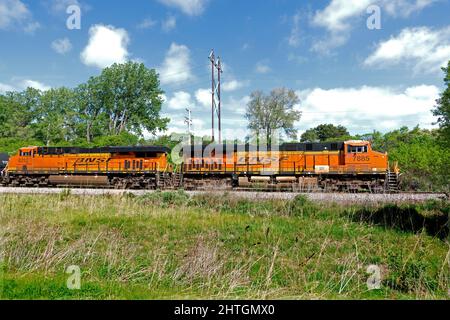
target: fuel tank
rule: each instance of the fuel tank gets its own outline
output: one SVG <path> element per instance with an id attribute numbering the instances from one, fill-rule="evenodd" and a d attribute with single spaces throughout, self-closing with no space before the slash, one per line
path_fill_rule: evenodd
<path id="1" fill-rule="evenodd" d="M 102 186 L 109 185 L 109 180 L 107 176 L 87 176 L 65 175 L 67 176 L 61 175 L 53 175 L 49 177 L 49 183 L 55 185 L 62 185 L 85 186 Z"/>

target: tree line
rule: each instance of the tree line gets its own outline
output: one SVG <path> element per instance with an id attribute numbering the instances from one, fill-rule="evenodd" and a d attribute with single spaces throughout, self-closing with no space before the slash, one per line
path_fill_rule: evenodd
<path id="1" fill-rule="evenodd" d="M 124 143 L 129 144 L 136 144 L 145 131 L 153 134 L 166 130 L 169 119 L 160 117 L 163 92 L 160 88 L 158 76 L 155 70 L 148 69 L 142 64 L 129 62 L 125 64 L 115 64 L 103 70 L 99 76 L 92 77 L 86 82 L 73 89 L 64 87 L 41 91 L 33 88 L 29 88 L 21 92 L 9 92 L 4 95 L 0 95 L 0 139 L 4 149 L 13 149 L 17 143 L 27 142 L 42 145 L 81 145 L 86 146 Z M 11 144 L 11 148 L 4 147 Z"/>

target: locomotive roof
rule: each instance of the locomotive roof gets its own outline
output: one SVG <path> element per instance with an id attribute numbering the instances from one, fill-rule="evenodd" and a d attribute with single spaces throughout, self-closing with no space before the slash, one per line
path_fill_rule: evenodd
<path id="1" fill-rule="evenodd" d="M 167 147 L 159 146 L 116 146 L 114 147 L 103 147 L 93 148 L 71 147 L 38 147 L 38 154 L 50 155 L 71 154 L 82 154 L 121 153 L 168 153 L 171 151 Z"/>
<path id="2" fill-rule="evenodd" d="M 338 151 L 342 150 L 344 146 L 344 142 L 328 142 L 324 143 L 286 143 L 282 144 L 272 150 L 285 151 Z M 265 151 L 265 150 L 269 151 L 273 149 L 270 146 L 266 148 L 265 146 L 259 146 L 247 144 L 243 145 L 232 144 L 228 145 L 220 144 L 214 145 L 195 145 L 185 146 L 182 148 L 188 148 L 190 147 L 192 151 L 196 151 L 202 149 L 203 152 L 207 147 L 211 150 L 230 150 L 230 146 L 234 152 L 239 151 L 260 150 Z"/>

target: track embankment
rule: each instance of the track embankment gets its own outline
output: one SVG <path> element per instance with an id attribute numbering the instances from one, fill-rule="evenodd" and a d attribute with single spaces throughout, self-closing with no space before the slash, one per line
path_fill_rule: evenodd
<path id="1" fill-rule="evenodd" d="M 294 198 L 300 194 L 304 195 L 313 201 L 320 202 L 353 203 L 357 204 L 384 203 L 416 203 L 431 200 L 448 199 L 447 195 L 443 193 L 409 193 L 387 194 L 344 193 L 305 193 L 283 192 L 262 192 L 248 191 L 244 192 L 234 191 L 213 190 L 209 191 L 185 191 L 191 196 L 208 194 L 215 195 L 226 195 L 248 199 L 274 199 L 289 200 Z M 117 195 L 130 194 L 138 196 L 144 195 L 149 193 L 158 192 L 151 190 L 124 190 L 102 189 L 84 189 L 74 188 L 69 191 L 71 195 L 90 196 Z M 68 189 L 54 188 L 20 188 L 0 187 L 0 194 L 30 194 L 34 195 L 45 194 L 59 194 L 63 192 L 67 192 Z"/>

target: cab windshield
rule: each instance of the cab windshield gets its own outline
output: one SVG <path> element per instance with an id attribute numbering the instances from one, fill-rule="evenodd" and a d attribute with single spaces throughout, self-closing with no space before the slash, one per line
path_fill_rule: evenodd
<path id="1" fill-rule="evenodd" d="M 367 153 L 368 151 L 368 146 L 354 146 L 348 145 L 348 153 Z"/>

